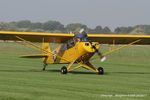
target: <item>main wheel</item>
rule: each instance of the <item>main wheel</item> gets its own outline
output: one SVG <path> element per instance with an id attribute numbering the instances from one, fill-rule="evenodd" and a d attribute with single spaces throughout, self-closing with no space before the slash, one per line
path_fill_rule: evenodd
<path id="1" fill-rule="evenodd" d="M 100 67 L 96 70 L 98 70 L 98 74 L 103 75 L 104 73 L 104 69 L 101 67 Z"/>
<path id="2" fill-rule="evenodd" d="M 67 69 L 64 65 L 61 69 L 61 73 L 63 74 L 67 74 Z"/>

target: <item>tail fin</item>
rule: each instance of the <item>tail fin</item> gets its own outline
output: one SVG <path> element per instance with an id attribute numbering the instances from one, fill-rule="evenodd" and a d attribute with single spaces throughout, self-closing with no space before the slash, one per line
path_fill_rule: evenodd
<path id="1" fill-rule="evenodd" d="M 47 54 L 52 51 L 50 49 L 49 43 L 45 42 L 42 43 L 43 54 Z"/>
<path id="2" fill-rule="evenodd" d="M 44 42 L 44 38 L 43 40 L 42 47 L 43 51 L 43 55 L 48 55 L 48 57 L 44 57 L 43 59 L 43 63 L 47 64 L 54 63 L 53 56 L 50 52 L 51 52 L 49 43 L 48 42 Z"/>

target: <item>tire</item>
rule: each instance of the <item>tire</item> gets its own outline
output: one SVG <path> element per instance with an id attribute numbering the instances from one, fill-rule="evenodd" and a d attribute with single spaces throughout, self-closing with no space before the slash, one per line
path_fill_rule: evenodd
<path id="1" fill-rule="evenodd" d="M 105 74 L 104 73 L 104 69 L 101 67 L 100 67 L 96 70 L 98 70 L 98 74 L 101 75 Z"/>
<path id="2" fill-rule="evenodd" d="M 63 74 L 67 74 L 67 69 L 64 65 L 61 69 L 61 73 Z"/>

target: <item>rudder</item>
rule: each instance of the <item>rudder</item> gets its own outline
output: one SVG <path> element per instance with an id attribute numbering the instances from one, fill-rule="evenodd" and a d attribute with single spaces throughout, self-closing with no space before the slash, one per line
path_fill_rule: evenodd
<path id="1" fill-rule="evenodd" d="M 54 63 L 53 56 L 51 53 L 51 51 L 49 43 L 44 41 L 44 38 L 43 40 L 42 47 L 43 51 L 42 52 L 44 56 L 45 54 L 49 56 L 48 57 L 44 57 L 43 59 L 43 63 L 46 64 Z"/>

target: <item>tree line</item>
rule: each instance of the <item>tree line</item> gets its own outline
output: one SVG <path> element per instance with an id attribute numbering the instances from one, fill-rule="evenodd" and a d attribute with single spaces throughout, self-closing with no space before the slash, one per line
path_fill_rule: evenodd
<path id="1" fill-rule="evenodd" d="M 72 23 L 65 26 L 66 25 L 64 25 L 58 21 L 52 21 L 52 20 L 44 22 L 32 22 L 29 20 L 20 20 L 22 21 L 8 22 L 0 22 L 0 31 L 13 31 L 30 32 L 43 32 L 60 33 L 70 33 L 79 32 L 80 29 L 83 28 L 85 29 L 87 33 L 92 34 L 139 34 L 143 35 L 144 34 L 149 34 L 150 36 L 150 25 L 140 25 L 125 27 L 118 27 L 113 30 L 115 31 L 110 30 L 110 28 L 106 26 L 107 27 L 103 27 L 99 25 L 92 29 L 93 28 L 86 27 L 88 26 L 80 23 Z"/>

